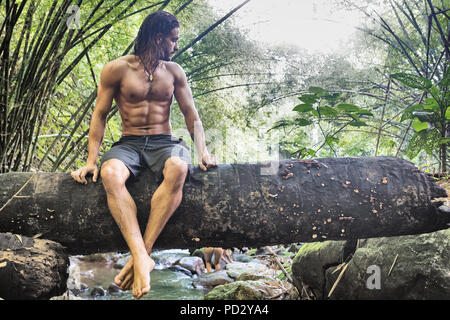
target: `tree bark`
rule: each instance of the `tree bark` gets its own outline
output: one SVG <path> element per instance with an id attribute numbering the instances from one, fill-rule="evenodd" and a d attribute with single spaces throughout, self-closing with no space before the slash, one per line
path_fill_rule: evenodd
<path id="1" fill-rule="evenodd" d="M 222 247 L 254 247 L 288 243 L 393 236 L 431 232 L 449 227 L 450 215 L 436 198 L 446 196 L 445 190 L 436 185 L 430 176 L 420 171 L 410 162 L 394 157 L 351 157 L 347 158 L 324 158 L 312 160 L 285 160 L 273 163 L 274 172 L 270 173 L 270 167 L 264 163 L 222 164 L 203 173 L 196 165 L 184 186 L 183 201 L 169 221 L 155 244 L 155 248 L 192 248 L 209 246 Z M 66 246 L 69 253 L 76 254 L 127 250 L 126 244 L 107 207 L 106 196 L 101 182 L 80 185 L 73 180 L 68 173 L 9 173 L 0 175 L 0 232 L 11 232 L 31 236 L 39 233 L 44 238 L 56 241 Z M 150 211 L 150 199 L 157 186 L 152 173 L 147 171 L 133 181 L 126 182 L 131 194 L 136 202 L 140 227 L 144 230 Z"/>
<path id="2" fill-rule="evenodd" d="M 0 297 L 6 300 L 26 300 L 31 299 L 35 300 L 48 299 L 51 297 L 60 295 L 66 291 L 66 284 L 68 276 L 67 269 L 69 265 L 69 258 L 63 247 L 59 244 L 50 240 L 35 239 L 9 233 L 0 233 Z"/>

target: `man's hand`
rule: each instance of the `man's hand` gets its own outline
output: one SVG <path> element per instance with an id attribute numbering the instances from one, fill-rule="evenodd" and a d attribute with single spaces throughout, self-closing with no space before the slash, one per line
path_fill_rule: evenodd
<path id="1" fill-rule="evenodd" d="M 199 155 L 199 166 L 203 171 L 207 171 L 207 168 L 214 167 L 218 166 L 217 165 L 217 163 L 216 156 L 208 153 L 209 152 L 204 152 L 203 155 Z"/>
<path id="2" fill-rule="evenodd" d="M 87 174 L 92 173 L 93 175 L 93 182 L 97 182 L 98 173 L 98 169 L 97 165 L 95 165 L 87 164 L 86 166 L 82 167 L 75 171 L 71 173 L 71 175 L 75 181 L 76 181 L 83 184 L 87 184 L 88 183 L 85 177 L 86 177 Z"/>

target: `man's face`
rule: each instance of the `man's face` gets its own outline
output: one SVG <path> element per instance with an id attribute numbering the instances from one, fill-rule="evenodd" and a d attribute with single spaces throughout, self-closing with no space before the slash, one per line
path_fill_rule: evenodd
<path id="1" fill-rule="evenodd" d="M 167 36 L 164 38 L 162 38 L 161 45 L 164 51 L 164 54 L 163 59 L 167 61 L 171 60 L 174 54 L 178 49 L 179 27 L 172 29 L 171 33 Z"/>

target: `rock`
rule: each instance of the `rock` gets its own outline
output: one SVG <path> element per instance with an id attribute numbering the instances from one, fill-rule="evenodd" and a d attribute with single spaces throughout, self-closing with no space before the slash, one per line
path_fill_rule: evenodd
<path id="1" fill-rule="evenodd" d="M 105 296 L 105 294 L 106 294 L 104 289 L 100 287 L 96 287 L 92 289 L 90 293 L 90 296 L 94 297 L 101 296 Z"/>
<path id="2" fill-rule="evenodd" d="M 96 254 L 92 254 L 79 256 L 79 260 L 81 261 L 88 262 L 109 262 L 111 258 L 109 253 L 94 253 Z"/>
<path id="3" fill-rule="evenodd" d="M 430 233 L 396 237 L 375 238 L 360 240 L 358 248 L 353 254 L 340 280 L 329 299 L 450 299 L 450 241 L 450 229 Z M 294 281 L 299 291 L 302 291 L 302 284 L 312 291 L 317 299 L 327 299 L 330 291 L 343 268 L 333 272 L 344 261 L 346 241 L 328 241 L 323 243 L 305 244 L 299 251 L 293 262 L 292 269 Z"/>
<path id="4" fill-rule="evenodd" d="M 243 262 L 247 263 L 252 261 L 253 259 L 245 254 L 237 253 L 236 253 L 232 255 L 233 262 L 234 261 L 239 262 Z"/>
<path id="5" fill-rule="evenodd" d="M 173 265 L 166 269 L 177 272 L 179 272 L 183 273 L 189 276 L 191 276 L 194 274 L 191 271 L 179 265 Z"/>
<path id="6" fill-rule="evenodd" d="M 325 277 L 324 270 L 329 266 L 333 265 L 338 266 L 343 260 L 343 253 L 346 245 L 346 241 L 326 241 L 324 242 L 317 242 L 304 244 L 300 249 L 293 261 L 292 266 L 293 279 L 295 284 L 299 291 L 301 291 L 304 285 L 308 285 L 317 299 L 323 299 L 323 288 L 325 281 Z"/>
<path id="7" fill-rule="evenodd" d="M 236 280 L 236 281 L 240 281 L 257 280 L 264 280 L 271 281 L 269 280 L 273 279 L 266 275 L 253 274 L 245 273 L 241 273 Z"/>
<path id="8" fill-rule="evenodd" d="M 253 262 L 248 263 L 238 262 L 233 262 L 231 263 L 226 265 L 225 269 L 229 277 L 236 279 L 243 274 L 257 274 L 271 276 L 274 274 L 274 271 L 259 263 Z"/>
<path id="9" fill-rule="evenodd" d="M 204 273 L 198 276 L 199 277 L 195 280 L 195 284 L 198 285 L 206 287 L 210 287 L 224 284 L 233 282 L 233 279 L 229 277 L 226 271 L 225 270 L 221 270 L 219 271 L 208 273 Z"/>
<path id="10" fill-rule="evenodd" d="M 295 287 L 286 282 L 261 280 L 251 280 L 249 281 L 238 281 L 224 285 L 220 285 L 212 289 L 204 298 L 206 300 L 258 300 L 281 299 L 296 299 Z"/>
<path id="11" fill-rule="evenodd" d="M 13 299 L 28 300 L 48 299 L 61 294 L 65 292 L 67 288 L 66 284 L 68 276 L 67 269 L 69 265 L 69 258 L 62 245 L 53 241 L 42 239 L 32 238 L 10 233 L 0 233 L 0 296 L 7 300 Z"/>
<path id="12" fill-rule="evenodd" d="M 184 257 L 189 257 L 190 255 L 188 250 L 172 249 L 168 249 L 170 250 L 163 250 L 153 251 L 151 255 L 151 257 L 155 262 L 157 264 L 156 268 L 159 269 L 165 269 L 176 263 L 179 260 Z"/>
<path id="13" fill-rule="evenodd" d="M 121 269 L 125 266 L 129 259 L 130 259 L 131 255 L 130 253 L 125 253 L 127 254 L 122 254 L 118 255 L 115 257 L 115 261 L 113 265 L 113 268 L 116 269 Z"/>
<path id="14" fill-rule="evenodd" d="M 180 266 L 190 271 L 199 275 L 203 273 L 205 269 L 205 265 L 203 259 L 199 257 L 194 256 L 190 256 L 188 257 L 184 257 L 177 261 L 175 264 Z"/>
<path id="15" fill-rule="evenodd" d="M 303 244 L 297 243 L 293 243 L 289 246 L 288 251 L 296 254 L 300 249 Z"/>
<path id="16" fill-rule="evenodd" d="M 107 288 L 107 292 L 112 295 L 118 294 L 122 293 L 122 291 L 115 283 L 111 283 L 109 287 Z M 92 295 L 92 292 L 91 293 Z"/>

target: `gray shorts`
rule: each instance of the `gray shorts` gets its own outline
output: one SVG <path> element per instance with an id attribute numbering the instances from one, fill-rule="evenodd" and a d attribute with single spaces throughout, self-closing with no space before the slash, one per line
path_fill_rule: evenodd
<path id="1" fill-rule="evenodd" d="M 101 165 L 108 160 L 113 159 L 117 159 L 123 162 L 135 178 L 140 172 L 146 168 L 150 168 L 155 175 L 157 181 L 160 182 L 164 178 L 162 174 L 166 160 L 171 157 L 179 157 L 187 163 L 191 171 L 191 164 L 190 149 L 182 139 L 168 134 L 158 134 L 156 135 L 146 135 L 142 136 L 132 135 L 124 135 L 119 141 L 115 142 L 109 150 L 105 152 L 101 160 Z"/>

